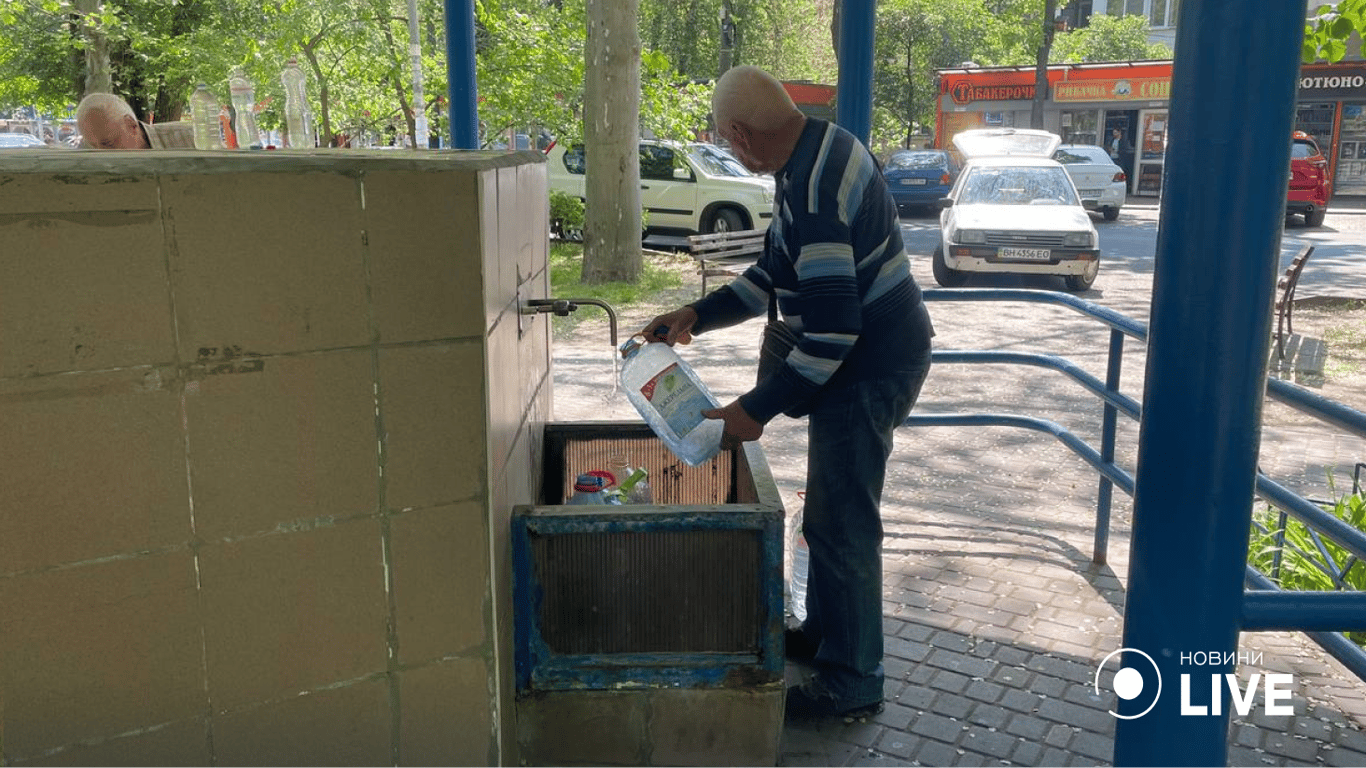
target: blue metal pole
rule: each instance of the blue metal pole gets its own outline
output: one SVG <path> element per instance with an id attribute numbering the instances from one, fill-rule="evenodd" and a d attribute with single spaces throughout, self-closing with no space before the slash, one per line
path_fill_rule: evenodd
<path id="1" fill-rule="evenodd" d="M 1141 426 L 1123 646 L 1149 654 L 1161 675 L 1162 693 L 1149 713 L 1140 716 L 1152 696 L 1120 699 L 1116 734 L 1115 765 L 1225 765 L 1229 706 L 1219 707 L 1220 715 L 1181 715 L 1181 674 L 1191 674 L 1191 706 L 1209 705 L 1210 675 L 1233 672 L 1233 664 L 1193 667 L 1197 652 L 1217 653 L 1223 662 L 1235 651 L 1242 618 L 1243 583 L 1272 317 L 1271 310 L 1284 209 L 1298 65 L 1305 12 L 1303 0 L 1268 0 L 1255 6 L 1223 0 L 1187 0 L 1181 4 L 1177 32 Z M 1145 693 L 1155 683 L 1133 653 L 1125 653 L 1125 662 L 1143 674 Z"/>
<path id="2" fill-rule="evenodd" d="M 1102 474 L 1098 490 L 1097 520 L 1093 546 L 1093 563 L 1107 564 L 1109 531 L 1112 505 L 1112 482 Z M 1119 392 L 1124 346 L 1124 335 L 1119 329 L 1111 329 L 1107 368 L 1106 389 L 1111 392 Z M 1101 460 L 1110 463 L 1114 462 L 1117 425 L 1117 408 L 1107 400 L 1103 410 Z"/>
<path id="3" fill-rule="evenodd" d="M 876 15 L 875 0 L 845 0 L 842 7 L 838 36 L 839 44 L 839 69 L 836 104 L 836 120 L 867 146 L 870 139 L 872 102 L 873 44 Z"/>
<path id="4" fill-rule="evenodd" d="M 449 112 L 452 142 L 453 147 L 461 149 L 479 149 L 475 39 L 475 15 L 474 0 L 446 0 L 445 5 L 447 44 Z"/>

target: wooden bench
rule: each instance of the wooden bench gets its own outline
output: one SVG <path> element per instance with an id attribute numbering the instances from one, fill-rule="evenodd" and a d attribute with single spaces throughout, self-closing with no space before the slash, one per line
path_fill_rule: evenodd
<path id="1" fill-rule="evenodd" d="M 734 277 L 741 274 L 758 259 L 764 248 L 766 229 L 750 229 L 689 236 L 689 254 L 699 262 L 699 270 L 702 276 L 702 295 L 707 295 L 707 277 L 722 276 Z"/>
<path id="2" fill-rule="evenodd" d="M 1293 334 L 1292 317 L 1296 288 L 1305 265 L 1315 247 L 1311 245 L 1304 245 L 1276 283 L 1277 297 L 1274 307 L 1277 315 L 1277 325 L 1275 333 L 1278 359 L 1284 359 L 1285 353 L 1284 342 L 1286 337 Z"/>

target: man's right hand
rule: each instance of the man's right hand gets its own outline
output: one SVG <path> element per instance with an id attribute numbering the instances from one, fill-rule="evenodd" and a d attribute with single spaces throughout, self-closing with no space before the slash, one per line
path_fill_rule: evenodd
<path id="1" fill-rule="evenodd" d="M 698 317 L 694 309 L 688 305 L 672 312 L 658 316 L 649 322 L 641 331 L 647 342 L 663 342 L 671 346 L 675 344 L 690 344 L 692 337 L 691 330 L 697 322 Z"/>

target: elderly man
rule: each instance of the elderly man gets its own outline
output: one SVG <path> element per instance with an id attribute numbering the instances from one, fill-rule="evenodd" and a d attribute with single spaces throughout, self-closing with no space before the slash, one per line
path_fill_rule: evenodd
<path id="1" fill-rule="evenodd" d="M 801 114 L 778 80 L 751 65 L 729 69 L 716 83 L 711 103 L 718 134 L 731 143 L 732 152 L 750 171 L 775 175 L 774 216 L 758 263 L 732 282 L 692 304 L 654 319 L 643 329 L 647 339 L 672 344 L 764 314 L 774 302 L 798 340 L 780 365 L 735 402 L 702 415 L 724 420 L 724 448 L 761 437 L 766 423 L 781 413 L 808 416 L 808 461 L 803 527 L 810 554 L 805 622 L 787 637 L 787 658 L 810 664 L 816 672 L 809 682 L 787 691 L 788 717 L 862 717 L 882 710 L 884 686 L 880 501 L 895 429 L 905 420 L 929 371 L 933 330 L 903 244 L 896 206 L 875 161 L 863 144 L 840 126 Z"/>
<path id="2" fill-rule="evenodd" d="M 177 122 L 154 124 L 142 123 L 137 119 L 129 105 L 119 97 L 104 93 L 93 93 L 86 96 L 79 104 L 76 117 L 78 127 L 83 137 L 83 146 L 100 149 L 171 149 L 194 148 L 193 129 L 189 123 Z"/>

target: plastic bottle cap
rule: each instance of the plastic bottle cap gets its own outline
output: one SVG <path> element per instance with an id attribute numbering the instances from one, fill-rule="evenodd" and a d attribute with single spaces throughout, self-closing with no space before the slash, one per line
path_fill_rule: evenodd
<path id="1" fill-rule="evenodd" d="M 604 480 L 601 476 L 590 473 L 586 473 L 578 476 L 574 486 L 575 491 L 587 492 L 590 493 L 602 490 L 605 486 Z"/>

